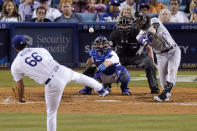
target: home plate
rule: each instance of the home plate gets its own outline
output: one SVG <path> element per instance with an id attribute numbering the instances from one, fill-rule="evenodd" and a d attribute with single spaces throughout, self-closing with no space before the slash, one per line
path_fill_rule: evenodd
<path id="1" fill-rule="evenodd" d="M 94 100 L 97 102 L 120 102 L 120 100 Z"/>

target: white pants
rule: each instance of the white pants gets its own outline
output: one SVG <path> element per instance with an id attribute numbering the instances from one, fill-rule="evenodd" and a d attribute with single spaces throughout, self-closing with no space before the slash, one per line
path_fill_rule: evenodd
<path id="1" fill-rule="evenodd" d="M 68 83 L 72 81 L 77 83 L 82 84 L 86 86 L 91 87 L 95 90 L 98 91 L 102 89 L 102 85 L 98 82 L 92 78 L 91 78 L 80 73 L 74 71 L 64 66 L 60 66 L 60 67 L 57 72 L 55 72 L 51 78 L 51 81 L 46 85 L 45 86 L 45 96 L 47 112 L 47 131 L 56 131 L 56 122 L 57 112 L 60 102 L 64 89 L 64 88 L 67 84 Z"/>
<path id="2" fill-rule="evenodd" d="M 158 70 L 160 81 L 161 87 L 164 88 L 166 84 L 166 81 L 173 83 L 174 86 L 176 82 L 176 76 L 180 62 L 181 58 L 181 51 L 179 47 L 177 45 L 176 47 L 172 49 L 172 50 L 167 53 L 159 54 L 157 54 Z"/>

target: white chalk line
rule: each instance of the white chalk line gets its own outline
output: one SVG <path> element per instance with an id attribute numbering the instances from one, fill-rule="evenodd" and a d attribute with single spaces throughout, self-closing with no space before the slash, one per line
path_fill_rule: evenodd
<path id="1" fill-rule="evenodd" d="M 145 104 L 154 105 L 158 104 L 159 105 L 163 104 L 166 105 L 164 104 L 169 105 L 174 105 L 189 106 L 197 106 L 197 102 L 193 102 L 189 103 L 185 102 L 130 102 L 127 104 L 137 104 L 135 105 L 139 104 L 137 105 Z M 115 103 L 113 102 L 121 102 L 121 100 L 94 100 L 97 102 L 109 102 L 109 103 L 111 102 Z"/>
<path id="2" fill-rule="evenodd" d="M 93 101 L 100 102 L 110 102 L 108 103 L 112 102 L 110 103 L 118 102 L 122 102 L 119 100 L 95 100 Z"/>
<path id="3" fill-rule="evenodd" d="M 177 75 L 176 82 L 197 82 L 197 75 Z M 147 80 L 146 76 L 144 75 L 139 75 L 135 77 L 131 77 L 132 82 L 133 81 L 136 81 Z M 157 78 L 159 79 L 158 75 Z"/>
<path id="4" fill-rule="evenodd" d="M 188 106 L 197 106 L 197 102 L 193 102 L 189 103 L 185 102 L 130 102 L 127 104 L 140 104 L 138 105 L 143 104 L 156 105 L 175 105 Z"/>
<path id="5" fill-rule="evenodd" d="M 130 102 L 127 104 L 134 104 L 139 105 L 143 104 L 154 105 L 173 105 L 188 106 L 197 106 L 197 102 L 189 102 L 191 103 L 185 102 Z M 11 96 L 9 96 L 1 102 L 0 101 L 0 105 L 16 104 L 42 104 L 46 103 L 44 101 L 36 102 L 28 101 L 24 103 L 22 103 L 15 101 L 11 100 Z M 94 100 L 95 102 L 112 103 L 117 103 L 122 101 L 120 100 Z M 69 102 L 65 103 L 61 102 L 61 104 L 75 104 L 73 103 L 69 103 L 71 102 L 67 103 Z"/>
<path id="6" fill-rule="evenodd" d="M 41 104 L 45 102 L 34 102 L 28 101 L 24 103 L 21 103 L 11 99 L 12 97 L 13 96 L 9 96 L 1 102 L 0 103 L 1 105 L 6 104 Z"/>

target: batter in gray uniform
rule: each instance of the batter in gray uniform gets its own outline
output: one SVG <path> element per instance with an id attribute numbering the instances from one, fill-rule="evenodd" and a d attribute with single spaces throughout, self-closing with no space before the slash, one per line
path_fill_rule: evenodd
<path id="1" fill-rule="evenodd" d="M 163 89 L 162 93 L 158 96 L 153 97 L 157 101 L 168 101 L 171 96 L 171 91 L 176 82 L 176 76 L 180 62 L 181 58 L 181 53 L 180 49 L 176 43 L 173 39 L 168 31 L 161 22 L 158 18 L 150 18 L 141 14 L 137 14 L 134 21 L 135 21 L 137 27 L 141 30 L 136 38 L 142 45 L 142 47 L 147 46 L 147 45 L 151 46 L 153 50 L 156 54 L 157 60 L 158 65 L 157 65 L 160 81 L 161 86 Z"/>

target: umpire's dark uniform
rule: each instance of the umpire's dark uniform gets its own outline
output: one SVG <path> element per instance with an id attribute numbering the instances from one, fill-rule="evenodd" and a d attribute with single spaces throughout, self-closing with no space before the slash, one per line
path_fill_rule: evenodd
<path id="1" fill-rule="evenodd" d="M 125 66 L 130 65 L 135 65 L 138 67 L 144 68 L 146 72 L 147 80 L 148 78 L 149 88 L 151 89 L 151 93 L 159 93 L 159 90 L 156 75 L 156 70 L 153 63 L 151 59 L 145 51 L 140 55 L 136 55 L 136 53 L 140 47 L 140 46 L 137 42 L 136 37 L 140 31 L 133 27 L 126 31 L 122 31 L 117 28 L 110 34 L 110 36 L 109 40 L 112 41 L 112 47 L 114 47 L 120 59 L 121 64 Z"/>

